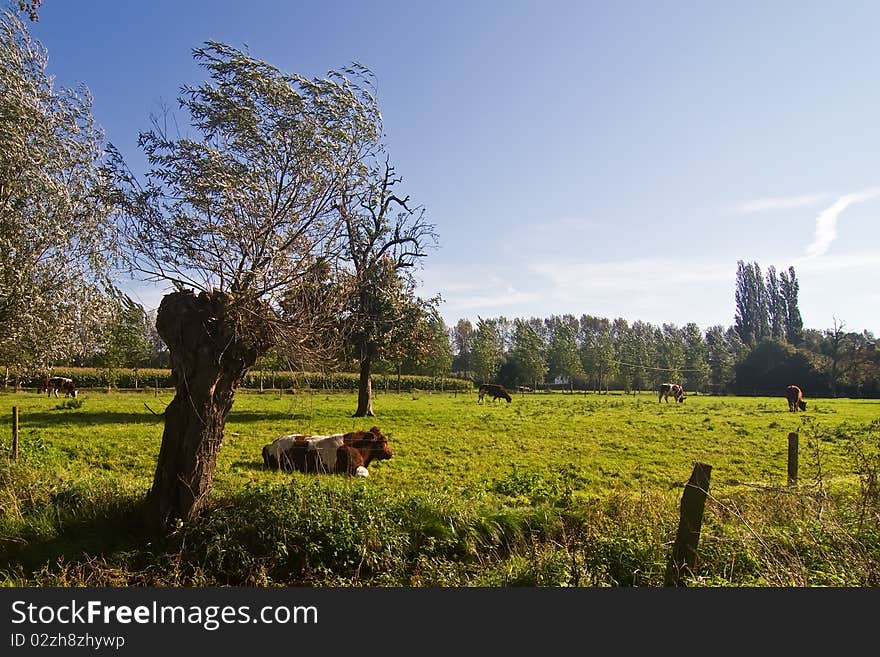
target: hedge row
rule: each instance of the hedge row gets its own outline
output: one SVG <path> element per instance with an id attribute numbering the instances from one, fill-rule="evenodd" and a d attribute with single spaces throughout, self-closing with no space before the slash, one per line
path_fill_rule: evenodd
<path id="1" fill-rule="evenodd" d="M 53 375 L 72 378 L 79 388 L 113 388 L 126 389 L 159 387 L 164 388 L 173 387 L 168 369 L 124 369 L 110 370 L 98 368 L 62 368 L 54 369 Z M 357 391 L 360 376 L 356 373 L 335 373 L 331 374 L 260 371 L 249 371 L 241 384 L 242 388 L 272 390 L 283 389 L 341 391 Z M 470 392 L 475 388 L 470 380 L 413 375 L 400 375 L 399 380 L 400 391 L 428 390 Z M 374 374 L 371 379 L 374 390 L 398 391 L 398 376 L 394 374 Z M 34 379 L 21 381 L 25 387 L 36 387 L 40 381 Z"/>

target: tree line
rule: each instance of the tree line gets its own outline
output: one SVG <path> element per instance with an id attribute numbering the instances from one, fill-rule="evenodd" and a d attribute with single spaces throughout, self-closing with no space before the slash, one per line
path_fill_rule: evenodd
<path id="1" fill-rule="evenodd" d="M 654 325 L 648 322 L 570 314 L 545 318 L 479 318 L 475 326 L 465 318 L 448 328 L 439 313 L 430 313 L 417 323 L 420 330 L 406 332 L 408 340 L 389 338 L 372 368 L 372 374 L 464 378 L 476 383 L 499 382 L 509 387 L 639 391 L 653 389 L 663 381 L 681 382 L 688 391 L 716 394 L 745 394 L 772 393 L 796 381 L 813 395 L 880 396 L 875 338 L 870 331 L 848 331 L 844 322 L 833 317 L 831 327 L 822 330 L 803 327 L 796 301 L 799 286 L 793 266 L 784 272 L 786 295 L 772 314 L 774 267 L 767 267 L 766 277 L 754 276 L 760 265 L 738 262 L 734 325 L 715 325 L 704 330 L 694 323 Z M 56 366 L 83 366 L 114 370 L 169 366 L 169 352 L 155 328 L 156 309 L 147 310 L 124 295 L 113 296 L 102 314 L 91 314 L 88 324 L 81 325 L 68 357 L 57 360 Z M 283 372 L 291 369 L 283 350 L 271 349 L 254 363 L 257 370 Z M 325 372 L 360 372 L 360 362 L 352 349 L 325 367 Z M 768 281 L 764 294 L 754 293 L 756 280 Z M 764 298 L 763 306 L 753 303 Z"/>
<path id="2" fill-rule="evenodd" d="M 478 318 L 475 326 L 467 319 L 460 319 L 450 331 L 454 354 L 452 371 L 480 382 L 496 381 L 513 388 L 517 386 L 630 391 L 654 390 L 661 382 L 679 382 L 689 391 L 718 394 L 775 394 L 795 382 L 813 395 L 880 396 L 880 363 L 873 333 L 846 331 L 845 323 L 833 317 L 831 329 L 804 329 L 798 305 L 799 284 L 793 266 L 778 274 L 771 265 L 763 275 L 759 263 L 737 262 L 734 325 L 715 325 L 703 330 L 696 323 L 655 325 L 648 322 L 569 314 L 540 318 Z"/>

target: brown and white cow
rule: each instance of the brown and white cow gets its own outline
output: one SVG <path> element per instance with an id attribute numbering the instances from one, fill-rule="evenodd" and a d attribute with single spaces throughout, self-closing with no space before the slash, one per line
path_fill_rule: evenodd
<path id="1" fill-rule="evenodd" d="M 386 437 L 376 426 L 369 430 L 319 436 L 310 436 L 302 434 L 291 434 L 279 437 L 272 443 L 263 447 L 262 453 L 264 462 L 267 468 L 313 473 L 336 473 L 357 476 L 369 476 L 368 465 L 374 460 L 391 459 L 393 454 Z"/>
<path id="2" fill-rule="evenodd" d="M 42 379 L 38 387 L 38 393 L 47 392 L 47 397 L 54 395 L 57 399 L 59 390 L 64 391 L 66 397 L 77 398 L 77 389 L 73 380 L 65 377 L 47 377 Z"/>
<path id="3" fill-rule="evenodd" d="M 671 394 L 675 401 L 681 403 L 686 399 L 685 393 L 683 387 L 678 384 L 664 383 L 660 385 L 659 390 L 658 402 L 665 400 L 668 404 L 668 398 Z"/>
<path id="4" fill-rule="evenodd" d="M 285 452 L 292 447 L 297 440 L 304 440 L 308 437 L 304 434 L 290 434 L 279 437 L 270 444 L 266 445 L 262 448 L 262 456 L 264 464 L 267 468 L 274 469 L 281 469 L 287 471 L 292 470 L 292 464 L 284 458 Z"/>
<path id="5" fill-rule="evenodd" d="M 795 385 L 789 385 L 786 390 L 786 396 L 790 412 L 806 411 L 806 403 L 803 399 L 803 394 L 801 389 Z"/>
<path id="6" fill-rule="evenodd" d="M 478 402 L 482 402 L 487 394 L 492 397 L 495 402 L 498 398 L 505 399 L 509 404 L 511 401 L 511 397 L 502 384 L 484 384 L 480 386 L 479 391 Z"/>

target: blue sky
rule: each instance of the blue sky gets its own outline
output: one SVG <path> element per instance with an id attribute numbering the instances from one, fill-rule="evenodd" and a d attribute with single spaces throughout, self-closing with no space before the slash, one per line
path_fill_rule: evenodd
<path id="1" fill-rule="evenodd" d="M 49 50 L 49 69 L 61 86 L 84 82 L 94 95 L 94 114 L 108 137 L 137 169 L 142 161 L 135 140 L 162 103 L 174 107 L 180 85 L 205 79 L 190 50 L 207 40 L 225 41 L 283 69 L 315 77 L 356 60 L 375 72 L 391 156 L 412 199 L 425 206 L 441 240 L 419 271 L 424 294 L 442 293 L 441 312 L 449 325 L 461 318 L 546 316 L 567 313 L 660 322 L 732 325 L 737 259 L 783 269 L 793 264 L 801 285 L 800 308 L 807 328 L 826 329 L 837 319 L 849 329 L 880 332 L 880 169 L 880 88 L 878 84 L 880 3 L 864 2 L 463 2 L 150 1 L 146 3 L 45 0 L 31 31 Z M 154 308 L 162 293 L 141 289 L 139 297 Z"/>

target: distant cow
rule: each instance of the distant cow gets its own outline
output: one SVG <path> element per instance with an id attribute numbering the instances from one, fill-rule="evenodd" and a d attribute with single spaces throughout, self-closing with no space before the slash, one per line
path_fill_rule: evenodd
<path id="1" fill-rule="evenodd" d="M 659 390 L 658 402 L 665 400 L 668 404 L 668 398 L 671 394 L 675 401 L 681 403 L 686 399 L 685 393 L 683 387 L 678 384 L 664 383 L 660 385 Z"/>
<path id="2" fill-rule="evenodd" d="M 494 402 L 495 401 L 500 398 L 505 399 L 509 404 L 511 401 L 511 397 L 506 390 L 503 385 L 497 384 L 482 384 L 479 389 L 479 393 L 478 402 L 482 402 L 487 394 L 492 397 Z"/>
<path id="3" fill-rule="evenodd" d="M 801 389 L 795 385 L 789 385 L 786 390 L 786 396 L 790 412 L 806 411 L 806 403 L 803 399 L 803 394 Z"/>
<path id="4" fill-rule="evenodd" d="M 77 389 L 73 380 L 65 377 L 44 377 L 40 383 L 38 389 L 38 393 L 47 392 L 47 397 L 54 395 L 57 399 L 59 390 L 64 391 L 66 397 L 77 398 Z"/>
<path id="5" fill-rule="evenodd" d="M 302 434 L 292 434 L 279 437 L 269 445 L 264 446 L 262 452 L 264 463 L 268 468 L 313 473 L 323 472 L 344 474 L 358 476 L 369 476 L 368 465 L 374 460 L 391 459 L 393 454 L 386 437 L 376 426 L 369 430 L 320 436 L 310 436 Z"/>

